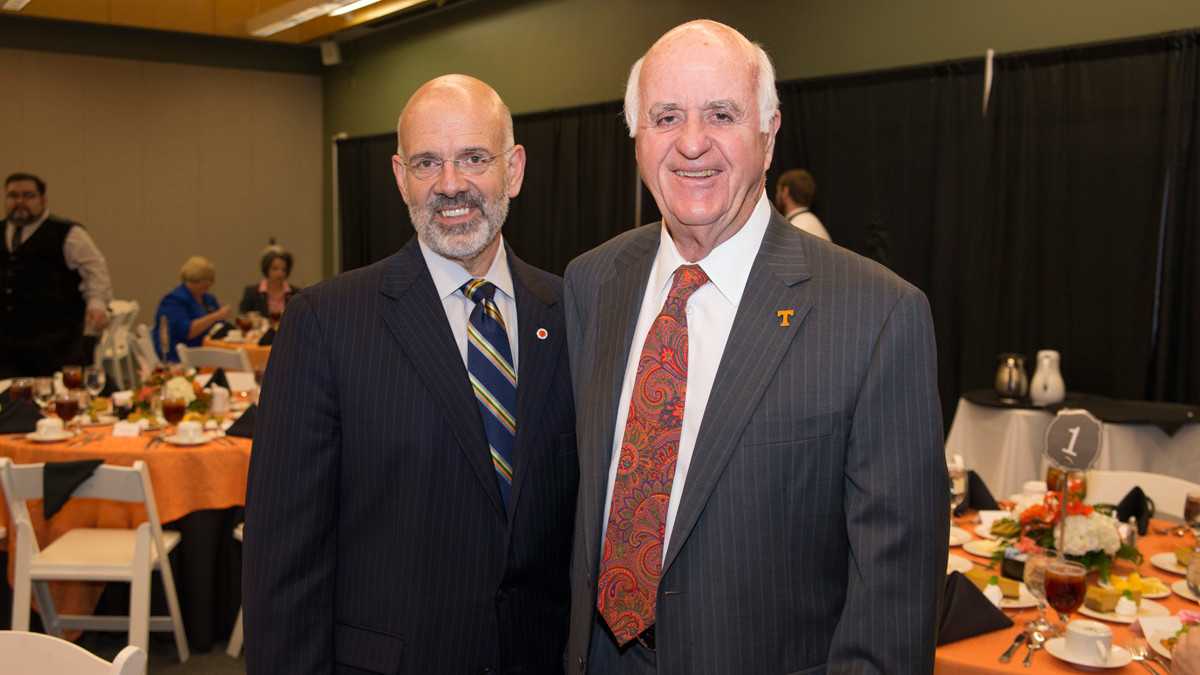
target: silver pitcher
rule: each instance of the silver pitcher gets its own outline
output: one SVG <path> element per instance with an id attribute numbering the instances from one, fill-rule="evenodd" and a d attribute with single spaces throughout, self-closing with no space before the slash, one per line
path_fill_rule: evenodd
<path id="1" fill-rule="evenodd" d="M 1028 395 L 1028 379 L 1025 369 L 1023 354 L 1014 353 L 1005 353 L 998 356 L 1000 362 L 995 378 L 994 389 L 1000 400 L 1006 403 L 1019 403 L 1025 401 Z"/>

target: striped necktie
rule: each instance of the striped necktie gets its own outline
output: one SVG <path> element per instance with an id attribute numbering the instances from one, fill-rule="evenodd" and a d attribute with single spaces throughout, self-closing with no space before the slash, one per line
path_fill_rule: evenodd
<path id="1" fill-rule="evenodd" d="M 688 365 L 688 338 L 686 308 L 690 296 L 709 279 L 697 264 L 677 267 L 668 297 L 648 333 L 638 363 L 611 501 L 598 583 L 597 608 L 622 647 L 656 622 L 656 598 L 661 572 L 665 519 L 674 475 L 686 396 Z"/>
<path id="2" fill-rule="evenodd" d="M 504 320 L 493 299 L 497 287 L 483 279 L 473 279 L 462 286 L 463 294 L 475 303 L 468 325 L 467 365 L 470 379 L 483 421 L 502 496 L 507 507 L 509 501 L 513 472 L 515 435 L 516 375 Z"/>

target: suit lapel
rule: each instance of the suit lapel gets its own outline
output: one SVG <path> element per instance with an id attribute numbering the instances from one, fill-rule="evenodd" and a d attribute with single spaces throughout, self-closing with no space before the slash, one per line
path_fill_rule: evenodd
<path id="1" fill-rule="evenodd" d="M 532 444 L 534 437 L 525 425 L 537 425 L 537 419 L 556 373 L 558 361 L 564 348 L 566 332 L 564 319 L 551 309 L 559 300 L 535 269 L 520 260 L 506 247 L 510 269 L 513 277 L 518 317 L 518 358 L 519 366 L 517 390 L 515 456 L 514 476 L 510 498 L 510 512 L 515 509 L 534 451 Z"/>
<path id="2" fill-rule="evenodd" d="M 664 570 L 673 562 L 695 525 L 753 413 L 811 306 L 803 291 L 803 282 L 811 277 L 803 254 L 802 237 L 773 210 L 772 216 L 747 281 L 712 388 L 700 428 L 664 563 Z M 778 311 L 794 310 L 784 327 Z"/>
<path id="3" fill-rule="evenodd" d="M 579 430 L 580 438 L 600 438 L 595 452 L 581 453 L 581 461 L 591 461 L 591 465 L 581 466 L 581 487 L 588 502 L 583 505 L 584 513 L 590 515 L 585 521 L 589 566 L 599 560 L 599 547 L 603 540 L 603 512 L 608 499 L 607 486 L 619 399 L 634 333 L 647 280 L 658 248 L 660 224 L 642 228 L 627 247 L 616 255 L 609 275 L 597 284 L 594 309 L 596 320 L 593 327 L 610 335 L 595 337 L 598 350 L 587 401 L 576 401 L 577 405 L 602 412 L 592 419 L 600 426 Z"/>
<path id="4" fill-rule="evenodd" d="M 391 259 L 379 291 L 391 301 L 385 303 L 381 316 L 435 400 L 500 517 L 505 518 L 505 512 L 480 415 L 461 355 L 445 316 L 445 311 L 424 261 L 416 236 Z M 434 320 L 412 320 L 412 317 L 432 317 Z"/>

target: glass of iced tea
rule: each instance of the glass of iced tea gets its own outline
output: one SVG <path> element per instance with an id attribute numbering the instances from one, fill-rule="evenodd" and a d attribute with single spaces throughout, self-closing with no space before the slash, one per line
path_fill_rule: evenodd
<path id="1" fill-rule="evenodd" d="M 1071 614 L 1078 610 L 1084 603 L 1086 596 L 1086 568 L 1080 563 L 1063 559 L 1055 559 L 1048 562 L 1044 583 L 1046 599 L 1059 615 L 1063 626 L 1064 635 Z"/>
<path id="2" fill-rule="evenodd" d="M 239 330 L 246 336 L 254 326 L 254 319 L 248 314 L 239 314 L 236 320 Z"/>
<path id="3" fill-rule="evenodd" d="M 63 421 L 64 425 L 70 425 L 78 415 L 81 409 L 82 397 L 82 392 L 78 390 L 70 390 L 56 396 L 54 400 L 55 404 L 54 411 L 56 415 Z"/>
<path id="4" fill-rule="evenodd" d="M 162 394 L 161 400 L 163 417 L 171 427 L 175 427 L 183 418 L 186 412 L 187 406 L 187 401 L 181 397 L 174 396 L 170 394 Z"/>
<path id="5" fill-rule="evenodd" d="M 33 392 L 35 378 L 31 377 L 17 377 L 12 379 L 9 390 L 10 401 L 14 402 L 21 399 L 28 401 L 32 404 L 34 391 Z"/>
<path id="6" fill-rule="evenodd" d="M 1196 536 L 1200 545 L 1200 492 L 1190 492 L 1186 495 L 1184 511 L 1184 521 L 1192 530 Z"/>
<path id="7" fill-rule="evenodd" d="M 62 369 L 63 385 L 70 390 L 76 390 L 81 389 L 83 385 L 84 373 L 83 367 L 79 365 L 64 365 Z"/>

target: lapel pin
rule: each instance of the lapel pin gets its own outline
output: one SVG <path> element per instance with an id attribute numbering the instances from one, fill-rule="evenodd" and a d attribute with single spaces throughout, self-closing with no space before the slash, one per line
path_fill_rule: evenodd
<path id="1" fill-rule="evenodd" d="M 535 333 L 537 338 L 540 340 L 545 340 L 548 336 L 548 331 L 543 328 L 538 328 Z"/>
<path id="2" fill-rule="evenodd" d="M 794 310 L 780 310 L 776 313 L 781 319 L 780 327 L 785 327 L 789 326 L 789 318 L 794 315 Z"/>

